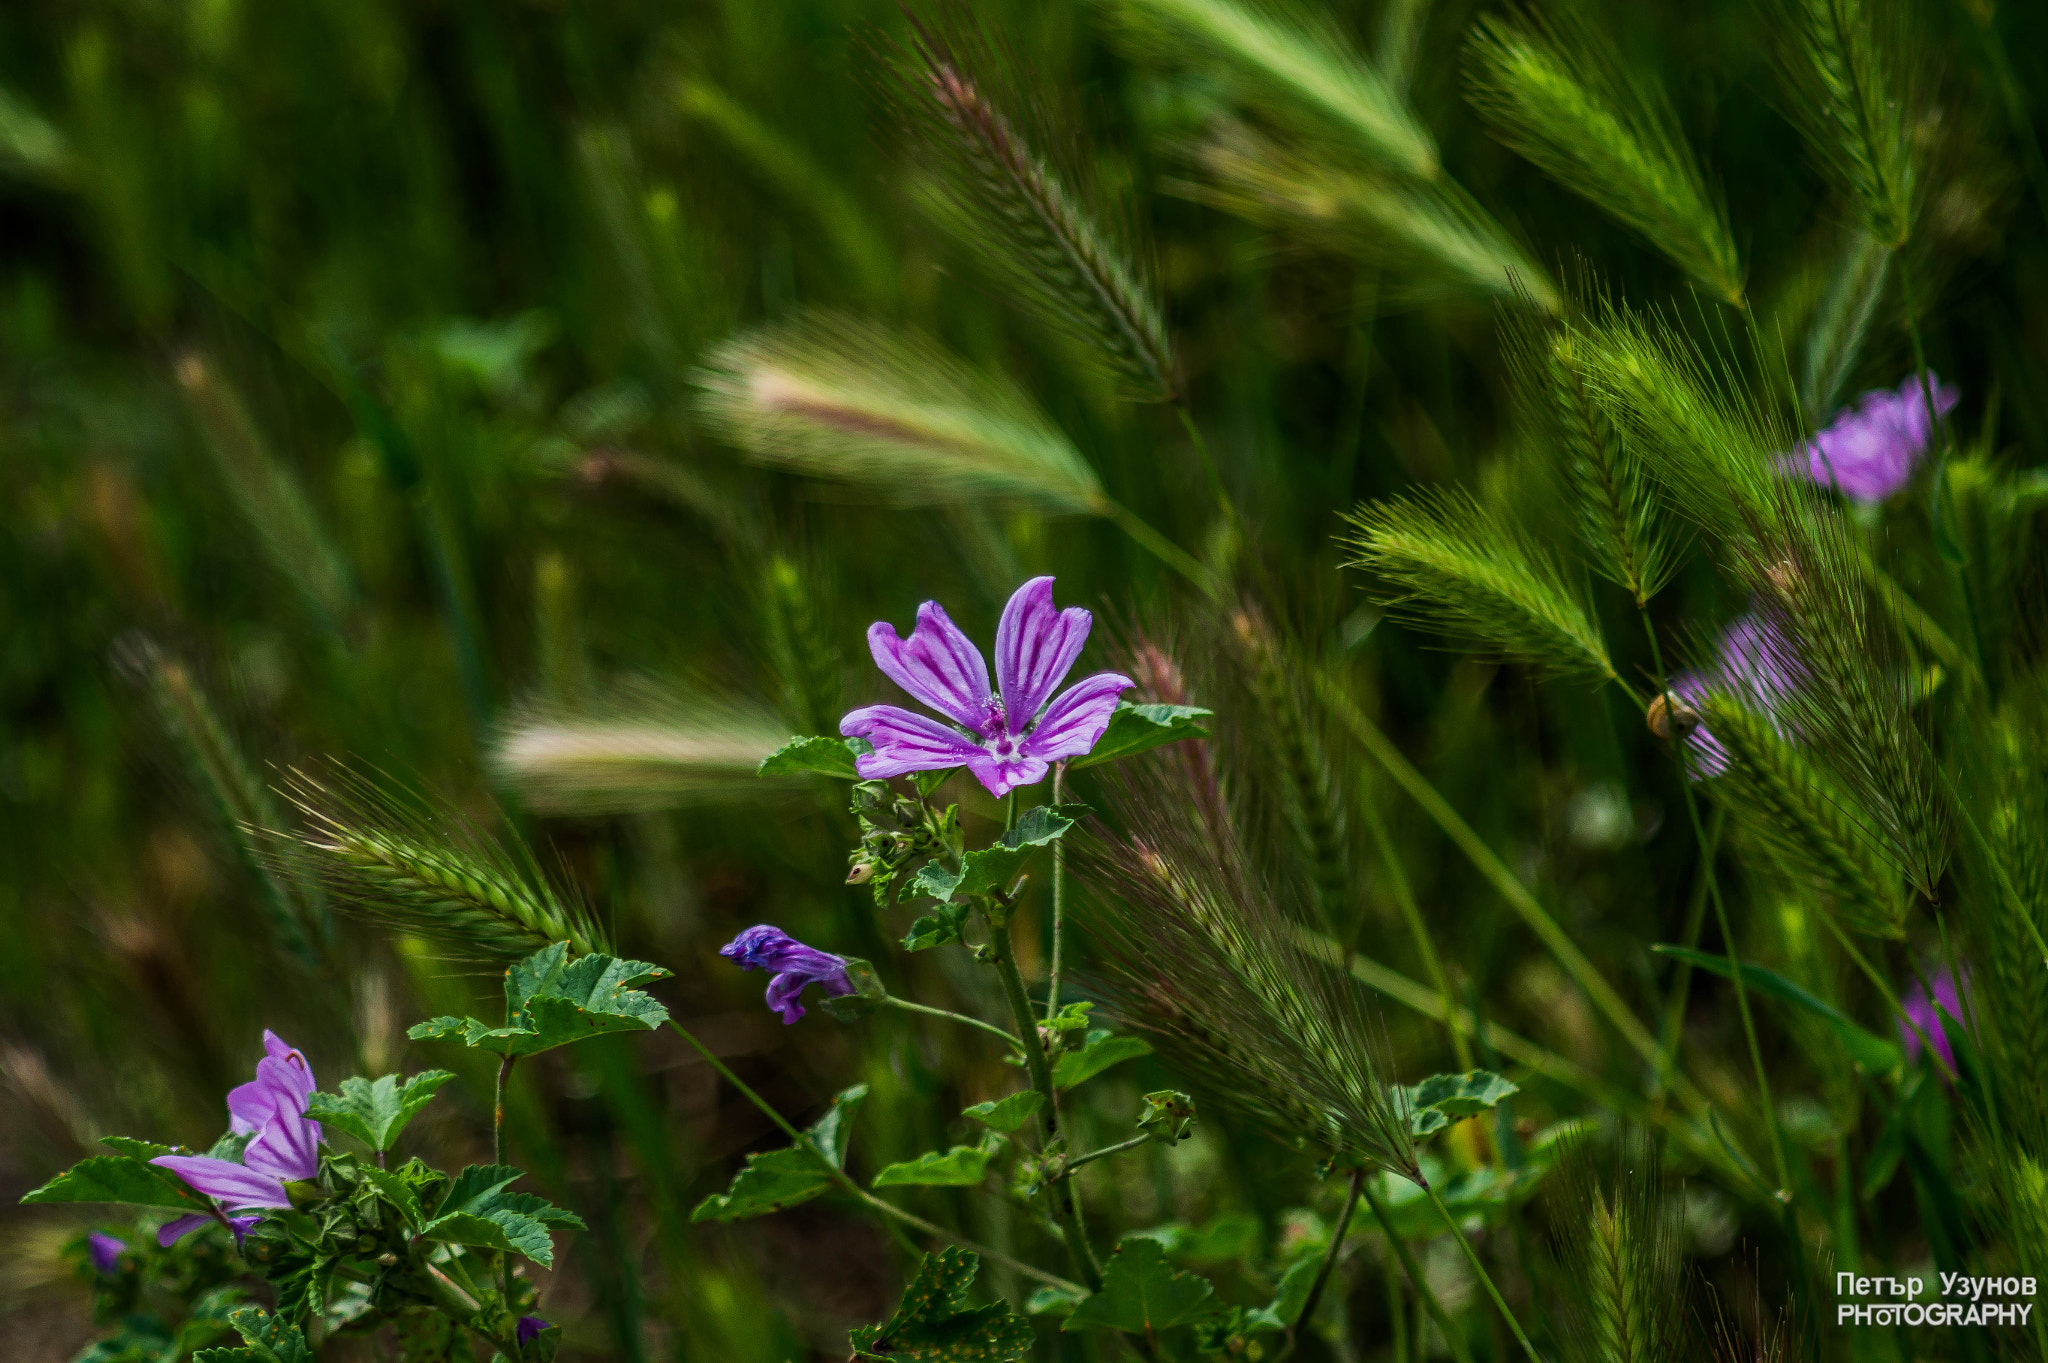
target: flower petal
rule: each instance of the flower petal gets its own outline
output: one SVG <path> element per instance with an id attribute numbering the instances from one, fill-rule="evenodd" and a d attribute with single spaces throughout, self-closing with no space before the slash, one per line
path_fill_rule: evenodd
<path id="1" fill-rule="evenodd" d="M 186 1235 L 213 1221 L 213 1217 L 203 1214 L 190 1214 L 173 1219 L 158 1230 L 158 1240 L 161 1248 L 168 1248 Z"/>
<path id="2" fill-rule="evenodd" d="M 1085 677 L 1054 700 L 1029 735 L 1019 745 L 1021 751 L 1046 763 L 1088 753 L 1100 740 L 1118 703 L 1119 693 L 1136 685 L 1132 680 L 1119 674 L 1104 672 Z"/>
<path id="3" fill-rule="evenodd" d="M 1074 664 L 1092 628 L 1092 613 L 1079 607 L 1056 610 L 1053 600 L 1053 576 L 1040 576 L 1022 584 L 1007 603 L 998 628 L 995 651 L 997 685 L 1005 707 L 1008 730 L 1021 735 Z"/>
<path id="4" fill-rule="evenodd" d="M 1024 742 L 1013 747 L 1008 756 L 999 757 L 991 753 L 981 752 L 967 764 L 971 773 L 997 798 L 1005 796 L 1014 788 L 1032 785 L 1043 779 L 1049 770 L 1048 762 L 1028 751 Z"/>
<path id="5" fill-rule="evenodd" d="M 874 622 L 868 635 L 873 660 L 882 671 L 915 698 L 966 727 L 984 735 L 989 728 L 991 689 L 986 664 L 980 652 L 934 600 L 919 607 L 917 623 L 909 640 L 901 639 L 887 621 Z"/>
<path id="6" fill-rule="evenodd" d="M 219 1200 L 232 1208 L 265 1207 L 283 1208 L 290 1205 L 280 1180 L 232 1162 L 208 1156 L 185 1156 L 167 1155 L 153 1158 L 149 1163 L 171 1170 L 196 1191 Z"/>
<path id="7" fill-rule="evenodd" d="M 841 734 L 866 739 L 876 750 L 856 758 L 857 773 L 864 779 L 882 779 L 915 771 L 940 770 L 963 765 L 986 755 L 983 749 L 944 724 L 895 706 L 877 705 L 851 711 L 842 719 Z"/>

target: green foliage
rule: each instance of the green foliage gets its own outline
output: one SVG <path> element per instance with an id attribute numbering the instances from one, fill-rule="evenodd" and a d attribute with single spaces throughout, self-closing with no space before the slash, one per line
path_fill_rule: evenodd
<path id="1" fill-rule="evenodd" d="M 1052 845 L 1075 826 L 1074 811 L 1042 805 L 1029 809 L 990 846 L 965 853 L 956 872 L 933 861 L 920 872 L 912 886 L 916 893 L 954 904 L 994 892 L 1007 892 L 1035 849 Z"/>
<path id="2" fill-rule="evenodd" d="M 850 1334 L 855 1357 L 885 1360 L 889 1363 L 1012 1363 L 1027 1356 L 1035 1337 L 1027 1321 L 1009 1312 L 1001 1301 L 980 1307 L 969 1306 L 967 1296 L 980 1268 L 980 1256 L 955 1246 L 924 1255 L 915 1278 L 906 1290 L 895 1312 L 883 1324 L 857 1327 Z"/>
<path id="3" fill-rule="evenodd" d="M 133 1155 L 90 1156 L 22 1197 L 23 1205 L 70 1203 L 111 1203 L 163 1208 L 185 1213 L 208 1211 L 210 1204 L 172 1175 Z M 154 1153 L 168 1153 L 168 1148 L 158 1148 Z"/>
<path id="4" fill-rule="evenodd" d="M 1623 1132 L 1609 1164 L 1595 1155 L 1589 1143 L 1577 1143 L 1564 1157 L 1554 1183 L 1556 1294 L 1565 1328 L 1561 1334 L 1564 1357 L 1572 1363 L 1668 1363 L 1691 1356 L 1684 1305 L 1683 1233 L 1679 1209 L 1664 1196 L 1658 1152 L 1637 1133 Z"/>
<path id="5" fill-rule="evenodd" d="M 553 1265 L 553 1242 L 548 1228 L 556 1226 L 583 1229 L 582 1219 L 531 1194 L 508 1192 L 509 1185 L 524 1174 L 511 1166 L 469 1166 L 459 1174 L 418 1232 L 425 1239 L 443 1243 L 476 1246 L 508 1253 L 517 1253 L 547 1268 Z"/>
<path id="6" fill-rule="evenodd" d="M 1904 1062 L 1900 1046 L 1861 1027 L 1840 1010 L 1776 971 L 1745 961 L 1740 965 L 1743 982 L 1761 994 L 1776 998 L 1812 1012 L 1826 1020 L 1856 1063 L 1874 1074 L 1891 1073 Z M 1656 944 L 1652 950 L 1730 979 L 1734 977 L 1726 956 L 1668 944 Z"/>
<path id="7" fill-rule="evenodd" d="M 193 1363 L 313 1363 L 315 1355 L 301 1331 L 291 1323 L 256 1307 L 247 1307 L 233 1313 L 228 1319 L 243 1339 L 243 1347 L 203 1350 L 193 1355 Z"/>
<path id="8" fill-rule="evenodd" d="M 1111 1033 L 1108 1029 L 1092 1029 L 1087 1034 L 1085 1043 L 1079 1048 L 1067 1051 L 1059 1056 L 1053 1067 L 1053 1083 L 1062 1090 L 1073 1088 L 1118 1063 L 1151 1053 L 1152 1047 L 1141 1037 Z"/>
<path id="9" fill-rule="evenodd" d="M 1616 674 L 1604 641 L 1583 600 L 1566 581 L 1560 568 L 1524 531 L 1461 491 L 1426 492 L 1362 507 L 1348 517 L 1354 532 L 1347 543 L 1355 555 L 1350 565 L 1369 570 L 1392 589 L 1381 598 L 1389 606 L 1420 622 L 1559 671 L 1612 679 Z"/>
<path id="10" fill-rule="evenodd" d="M 1162 1090 L 1142 1095 L 1143 1108 L 1136 1122 L 1138 1129 L 1161 1143 L 1171 1145 L 1186 1139 L 1192 1134 L 1196 1120 L 1194 1099 L 1188 1094 L 1170 1090 Z"/>
<path id="11" fill-rule="evenodd" d="M 893 1186 L 944 1186 L 967 1187 L 978 1186 L 984 1180 L 989 1162 L 997 1150 L 986 1146 L 955 1146 L 945 1152 L 927 1152 L 913 1160 L 886 1165 L 873 1177 L 872 1186 L 879 1188 Z"/>
<path id="12" fill-rule="evenodd" d="M 1213 717 L 1212 711 L 1197 706 L 1122 703 L 1117 706 L 1101 739 L 1089 753 L 1067 761 L 1068 770 L 1074 771 L 1133 756 L 1180 740 L 1206 738 L 1209 733 L 1203 722 Z"/>
<path id="13" fill-rule="evenodd" d="M 1784 29 L 1780 64 L 1789 96 L 1789 109 L 1806 137 L 1811 158 L 1849 193 L 1874 238 L 1893 249 L 1903 246 L 1912 231 L 1919 178 L 1913 154 L 1912 122 L 1919 111 L 1903 45 L 1909 41 L 1903 9 L 1864 0 L 1779 0 L 1779 20 Z"/>
<path id="14" fill-rule="evenodd" d="M 1829 269 L 1826 284 L 1807 328 L 1800 382 L 1800 399 L 1807 421 L 1816 428 L 1826 423 L 1860 359 L 1886 291 L 1894 252 L 1866 231 L 1847 233 L 1840 253 Z"/>
<path id="15" fill-rule="evenodd" d="M 317 1092 L 308 1099 L 307 1115 L 351 1134 L 375 1151 L 389 1151 L 404 1128 L 442 1086 L 455 1077 L 450 1071 L 428 1070 L 402 1081 L 398 1075 L 386 1075 L 374 1081 L 355 1076 L 342 1081 L 340 1096 Z"/>
<path id="16" fill-rule="evenodd" d="M 998 1132 L 1012 1135 L 1038 1114 L 1044 1103 L 1044 1096 L 1033 1089 L 1024 1089 L 1000 1099 L 977 1103 L 965 1109 L 963 1114 Z"/>
<path id="17" fill-rule="evenodd" d="M 439 1017 L 413 1026 L 407 1034 L 414 1039 L 458 1039 L 466 1046 L 508 1056 L 529 1055 L 596 1036 L 619 1032 L 655 1030 L 668 1020 L 667 1008 L 635 986 L 671 975 L 667 969 L 644 962 L 619 960 L 602 954 L 569 958 L 569 943 L 558 942 L 519 961 L 505 972 L 506 1025 L 494 1028 L 474 1018 Z"/>
<path id="18" fill-rule="evenodd" d="M 1104 1327 L 1147 1335 L 1189 1322 L 1213 1310 L 1214 1286 L 1202 1276 L 1175 1270 L 1157 1241 L 1137 1235 L 1123 1240 L 1105 1267 L 1102 1288 L 1080 1303 L 1062 1326 L 1063 1330 Z"/>
<path id="19" fill-rule="evenodd" d="M 1418 1138 L 1427 1137 L 1455 1122 L 1489 1111 L 1520 1090 L 1518 1086 L 1500 1075 L 1486 1070 L 1476 1070 L 1462 1074 L 1438 1074 L 1396 1091 L 1409 1114 L 1410 1131 Z"/>
<path id="20" fill-rule="evenodd" d="M 761 776 L 780 776 L 811 773 L 851 780 L 859 780 L 854 764 L 855 753 L 847 739 L 823 736 L 793 737 L 760 761 L 757 771 Z"/>
<path id="21" fill-rule="evenodd" d="M 1473 41 L 1473 99 L 1506 141 L 1558 180 L 1632 228 L 1696 280 L 1732 304 L 1743 301 L 1743 272 L 1722 201 L 1710 189 L 1666 95 L 1653 79 L 1635 71 L 1591 21 L 1566 11 L 1552 20 L 1487 17 L 1478 24 Z"/>
<path id="22" fill-rule="evenodd" d="M 833 1185 L 835 1179 L 819 1163 L 820 1154 L 835 1167 L 843 1167 L 852 1120 L 869 1091 L 863 1083 L 840 1092 L 826 1114 L 805 1133 L 810 1149 L 800 1145 L 748 1156 L 726 1193 L 707 1197 L 692 1211 L 691 1221 L 732 1221 L 771 1213 L 809 1201 Z"/>

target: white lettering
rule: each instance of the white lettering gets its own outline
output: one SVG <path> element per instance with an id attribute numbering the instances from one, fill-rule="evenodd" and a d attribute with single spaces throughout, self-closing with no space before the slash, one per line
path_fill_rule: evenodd
<path id="1" fill-rule="evenodd" d="M 2017 1314 L 2017 1324 L 2026 1325 L 2029 1319 L 2033 1303 L 2028 1302 L 2007 1309 Z"/>
<path id="2" fill-rule="evenodd" d="M 1906 1295 L 1910 1298 L 1916 1298 L 1924 1288 L 1924 1280 L 1917 1276 L 1907 1278 L 1907 1288 Z"/>
<path id="3" fill-rule="evenodd" d="M 2032 1298 L 2036 1294 L 2036 1279 L 2032 1277 L 2026 1277 L 2021 1280 L 2022 1284 L 2022 1295 Z"/>
<path id="4" fill-rule="evenodd" d="M 1835 1276 L 1835 1289 L 1838 1295 L 1854 1292 L 1855 1275 L 1847 1271 L 1838 1271 Z"/>

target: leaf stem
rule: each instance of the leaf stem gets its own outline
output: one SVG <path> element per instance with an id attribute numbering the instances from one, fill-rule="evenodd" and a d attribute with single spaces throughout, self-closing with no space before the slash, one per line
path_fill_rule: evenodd
<path id="1" fill-rule="evenodd" d="M 1146 1144 L 1152 1139 L 1150 1135 L 1142 1134 L 1128 1140 L 1079 1155 L 1068 1160 L 1060 1176 L 1062 1178 L 1070 1177 L 1074 1170 L 1095 1160 Z"/>
<path id="2" fill-rule="evenodd" d="M 1494 1281 L 1454 1217 L 1431 1185 L 1424 1183 L 1422 1189 L 1436 1208 L 1464 1253 L 1472 1268 L 1532 1363 L 1544 1363 L 1518 1320 L 1505 1301 Z"/>
<path id="3" fill-rule="evenodd" d="M 1083 1293 L 1081 1285 L 983 1245 L 896 1206 L 860 1187 L 837 1163 L 826 1156 L 805 1133 L 799 1131 L 751 1087 L 744 1083 L 695 1035 L 670 1018 L 666 1025 L 683 1038 L 713 1070 L 791 1139 L 794 1145 L 806 1151 L 841 1189 L 869 1209 L 932 1236 L 960 1246 L 1024 1276 L 1073 1294 Z M 893 1224 L 890 1229 L 911 1252 L 918 1252 Z"/>
<path id="4" fill-rule="evenodd" d="M 1064 837 L 1054 842 L 1051 896 L 1051 941 L 1048 992 L 1044 1015 L 1050 1021 L 1058 1012 L 1062 978 L 1063 912 L 1065 868 Z M 1051 802 L 1056 806 L 1062 802 L 1065 761 L 1054 765 Z"/>
<path id="5" fill-rule="evenodd" d="M 1022 1054 L 1025 1045 L 1007 1030 L 969 1015 L 916 1003 L 893 995 L 888 995 L 877 1001 L 883 1005 L 905 1011 L 944 1019 L 972 1027 L 1000 1038 L 1015 1050 Z"/>
<path id="6" fill-rule="evenodd" d="M 1331 1231 L 1329 1244 L 1299 1313 L 1289 1327 L 1285 1344 L 1276 1357 L 1275 1363 L 1284 1363 L 1294 1353 L 1300 1329 L 1311 1321 L 1328 1284 L 1362 1191 L 1368 1172 L 1363 1166 L 1352 1170 L 1346 1195 L 1340 1214 Z"/>
<path id="7" fill-rule="evenodd" d="M 508 1052 L 502 1059 L 496 1075 L 494 1114 L 494 1164 L 503 1166 L 505 1149 L 506 1090 L 509 1077 L 517 1058 L 515 1053 Z M 513 1258 L 511 1252 L 501 1252 L 501 1289 L 504 1307 L 508 1313 L 512 1310 L 514 1273 Z M 516 1352 L 509 1356 L 517 1357 Z"/>
<path id="8" fill-rule="evenodd" d="M 1397 1234 L 1387 1210 L 1371 1180 L 1367 1179 L 1361 1186 L 1361 1191 L 1375 1219 L 1426 1309 L 1442 1334 L 1457 1363 L 1472 1363 L 1470 1348 L 1462 1330 L 1455 1328 L 1419 1266 L 1405 1240 Z M 1418 1357 L 1426 1356 L 1424 1340 L 1417 1339 L 1413 1353 Z"/>

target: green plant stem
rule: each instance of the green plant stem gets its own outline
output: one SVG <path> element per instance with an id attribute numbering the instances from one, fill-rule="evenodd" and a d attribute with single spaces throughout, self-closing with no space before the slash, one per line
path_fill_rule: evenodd
<path id="1" fill-rule="evenodd" d="M 1462 1331 L 1455 1328 L 1404 1240 L 1396 1233 L 1384 1203 L 1369 1178 L 1360 1187 L 1371 1212 L 1430 1316 L 1444 1337 L 1457 1363 L 1472 1363 L 1470 1349 Z M 1426 1354 L 1424 1340 L 1417 1339 L 1414 1351 L 1419 1358 Z"/>
<path id="2" fill-rule="evenodd" d="M 807 1135 L 793 1126 L 770 1104 L 729 1069 L 708 1047 L 691 1032 L 670 1018 L 666 1025 L 684 1039 L 714 1071 L 792 1140 L 793 1145 L 806 1151 L 842 1190 L 870 1210 L 912 1228 L 974 1252 L 989 1261 L 1047 1285 L 1076 1294 L 1083 1292 L 1081 1285 L 962 1236 L 883 1200 L 857 1185 L 838 1164 L 824 1155 Z M 891 1230 L 908 1251 L 918 1253 L 916 1246 L 902 1236 L 899 1228 L 891 1224 Z"/>
<path id="3" fill-rule="evenodd" d="M 1143 1145 L 1151 1141 L 1152 1136 L 1142 1134 L 1128 1140 L 1079 1155 L 1068 1160 L 1059 1177 L 1064 1178 L 1068 1177 L 1077 1169 L 1098 1159 Z"/>
<path id="4" fill-rule="evenodd" d="M 1048 992 L 1044 1015 L 1049 1020 L 1057 1014 L 1061 989 L 1062 967 L 1065 842 L 1063 838 L 1054 842 L 1051 896 L 1051 939 Z M 1051 802 L 1056 806 L 1062 801 L 1065 764 L 1063 760 L 1054 766 Z"/>
<path id="5" fill-rule="evenodd" d="M 2044 967 L 2048 967 L 2048 946 L 2024 898 L 2020 895 L 1995 847 L 1980 828 L 1948 773 L 1938 765 L 1936 769 L 1969 835 L 1990 867 L 2011 911 L 2020 916 L 2041 956 Z"/>
<path id="6" fill-rule="evenodd" d="M 1689 961 L 1681 959 L 1666 1008 L 1661 1041 L 1663 1058 L 1657 1072 L 1660 1087 L 1668 1084 L 1669 1075 L 1675 1066 L 1693 969 Z M 1704 920 L 1709 883 L 1704 872 L 1694 885 L 1681 934 L 1681 944 L 1689 950 L 1696 948 Z M 1726 818 L 1726 810 L 1717 804 L 1713 811 L 1704 854 L 1709 860 L 1716 854 Z"/>
<path id="7" fill-rule="evenodd" d="M 1139 545 L 1186 579 L 1211 599 L 1220 599 L 1221 593 L 1213 574 L 1195 558 L 1131 511 L 1119 503 L 1105 499 L 1100 508 L 1102 514 Z"/>
<path id="8" fill-rule="evenodd" d="M 1014 958 L 1014 950 L 1008 919 L 1001 910 L 987 916 L 990 933 L 989 949 L 1018 1030 L 1026 1039 L 1024 1055 L 1031 1084 L 1044 1098 L 1040 1118 L 1047 1142 L 1059 1134 L 1057 1092 L 1043 1044 L 1035 1044 L 1038 1024 Z M 1091 1293 L 1100 1290 L 1103 1276 L 1080 1222 L 1078 1206 L 1071 1185 L 1063 1181 L 1048 1187 L 1048 1196 L 1075 1268 Z"/>
<path id="9" fill-rule="evenodd" d="M 1313 675 L 1316 689 L 1338 718 L 1451 839 L 1532 930 L 1610 1023 L 1648 1063 L 1657 1064 L 1660 1053 L 1656 1040 L 1559 925 L 1492 850 L 1352 700 L 1335 678 L 1320 669 Z M 1704 1097 L 1680 1074 L 1674 1084 L 1689 1103 L 1706 1106 Z"/>
<path id="10" fill-rule="evenodd" d="M 1909 1015 L 1884 977 L 1855 945 L 1850 935 L 1835 920 L 1832 914 L 1822 912 L 1821 918 L 1852 961 L 1877 990 L 1897 1019 L 1917 1036 L 1943 1074 L 1953 1083 L 1956 1078 L 1955 1072 L 1942 1057 L 1921 1025 Z"/>
<path id="11" fill-rule="evenodd" d="M 1422 916 L 1411 885 L 1390 838 L 1377 804 L 1367 796 L 1359 800 L 1362 815 L 1384 865 L 1391 893 L 1405 921 L 1431 983 L 1445 1000 L 1452 996 L 1447 976 Z M 1469 1072 L 1476 1067 L 1469 1043 L 1463 1031 L 1446 1023 L 1461 1072 Z M 1354 931 L 1349 955 L 1356 958 L 1356 935 Z"/>
<path id="12" fill-rule="evenodd" d="M 1361 1195 L 1368 1171 L 1361 1167 L 1351 1171 L 1347 1193 L 1338 1218 L 1331 1231 L 1329 1244 L 1299 1314 L 1289 1327 L 1285 1344 L 1276 1357 L 1275 1363 L 1282 1363 L 1292 1355 L 1301 1329 L 1309 1325 L 1325 1291 L 1341 1252 L 1343 1241 Z"/>
<path id="13" fill-rule="evenodd" d="M 505 1160 L 506 1089 L 509 1077 L 517 1057 L 509 1052 L 503 1057 L 496 1076 L 494 1112 L 494 1164 L 503 1166 Z M 501 1253 L 501 1286 L 504 1306 L 508 1312 L 512 1309 L 514 1269 L 511 1253 Z M 508 1357 L 518 1357 L 515 1352 Z"/>
<path id="14" fill-rule="evenodd" d="M 440 1269 L 429 1263 L 421 1262 L 422 1275 L 437 1306 L 453 1320 L 464 1323 L 464 1327 L 490 1344 L 507 1358 L 520 1357 L 516 1345 L 472 1323 L 481 1309 L 481 1304 L 467 1291 L 457 1284 Z"/>
<path id="15" fill-rule="evenodd" d="M 1690 825 L 1703 860 L 1702 871 L 1723 939 L 1740 1018 L 1755 1072 L 1762 1117 L 1768 1137 L 1781 1201 L 1791 1199 L 1792 1186 L 1780 1126 L 1751 1010 L 1736 943 L 1713 865 L 1713 850 L 1685 766 L 1681 737 L 1675 731 L 1664 741 L 1674 763 Z M 1638 614 L 1646 634 L 1660 694 L 1668 694 L 1668 681 L 1654 627 L 1646 608 L 1638 606 Z"/>
<path id="16" fill-rule="evenodd" d="M 1206 473 L 1219 506 L 1235 529 L 1241 526 L 1237 510 L 1224 484 L 1219 467 L 1184 401 L 1177 398 L 1173 404 L 1175 412 L 1195 449 Z"/>
<path id="17" fill-rule="evenodd" d="M 1013 1049 L 1021 1054 L 1025 1048 L 1024 1044 L 1007 1030 L 968 1015 L 916 1003 L 890 994 L 877 1001 L 882 1005 L 903 1011 L 940 1018 L 968 1026 L 1000 1038 Z"/>
<path id="18" fill-rule="evenodd" d="M 1508 1306 L 1493 1280 L 1454 1217 L 1431 1185 L 1423 1183 L 1423 1190 L 1437 1210 L 1459 1245 L 1477 1276 L 1524 1351 L 1533 1363 L 1544 1363 L 1515 1315 Z"/>

